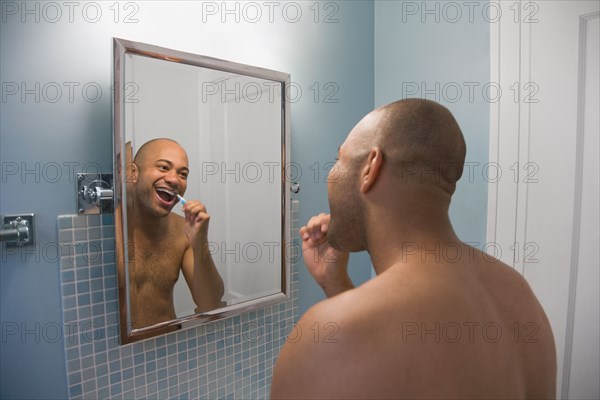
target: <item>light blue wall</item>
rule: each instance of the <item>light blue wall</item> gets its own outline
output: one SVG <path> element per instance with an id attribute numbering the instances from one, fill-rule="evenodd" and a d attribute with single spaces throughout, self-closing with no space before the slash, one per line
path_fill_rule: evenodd
<path id="1" fill-rule="evenodd" d="M 488 160 L 489 130 L 489 109 L 488 94 L 481 90 L 490 83 L 489 62 L 490 57 L 489 16 L 494 18 L 493 9 L 488 9 L 488 2 L 404 1 L 375 1 L 375 107 L 403 98 L 414 97 L 436 100 L 450 109 L 461 127 L 467 144 L 466 168 L 462 178 L 459 182 L 450 209 L 451 218 L 456 232 L 463 241 L 480 243 L 475 247 L 482 247 L 486 237 L 487 199 L 487 183 L 483 177 L 484 167 Z"/>
<path id="2" fill-rule="evenodd" d="M 296 75 L 300 80 L 310 80 L 310 74 L 320 74 L 329 78 L 323 87 L 322 96 L 331 95 L 331 97 L 318 102 L 313 99 L 302 107 L 292 106 L 292 120 L 302 124 L 302 130 L 293 130 L 292 138 L 293 160 L 302 166 L 301 190 L 298 197 L 300 201 L 299 223 L 304 224 L 309 218 L 322 212 L 329 213 L 326 177 L 337 155 L 338 148 L 356 123 L 373 108 L 373 2 L 339 2 L 342 10 L 353 9 L 352 20 L 347 20 L 350 29 L 344 32 L 331 30 L 329 35 L 319 37 L 320 49 L 309 62 L 309 68 L 298 71 Z M 299 311 L 301 315 L 311 306 L 325 297 L 321 289 L 314 281 L 302 263 L 299 269 Z M 371 274 L 370 263 L 367 252 L 351 255 L 349 271 L 354 283 L 359 284 L 369 279 Z"/>
<path id="3" fill-rule="evenodd" d="M 1 345 L 1 398 L 65 398 L 67 394 L 62 338 L 53 342 L 44 328 L 62 324 L 58 259 L 53 251 L 57 242 L 57 215 L 75 213 L 73 173 L 82 171 L 86 165 L 92 173 L 96 166 L 110 172 L 112 162 L 110 100 L 111 38 L 115 36 L 288 72 L 302 90 L 302 96 L 292 104 L 292 158 L 302 169 L 300 201 L 300 221 L 315 213 L 327 210 L 326 185 L 314 181 L 312 164 L 319 163 L 321 181 L 325 176 L 324 164 L 334 158 L 336 150 L 348 131 L 373 105 L 373 4 L 369 2 L 337 2 L 327 8 L 321 2 L 317 19 L 313 2 L 297 2 L 303 15 L 297 23 L 293 7 L 288 9 L 284 18 L 283 9 L 287 3 L 279 3 L 271 17 L 267 8 L 262 8 L 262 18 L 255 23 L 256 14 L 241 9 L 243 3 L 229 2 L 240 7 L 238 23 L 235 14 L 203 13 L 203 3 L 221 7 L 221 2 L 141 2 L 119 3 L 115 9 L 114 2 L 77 3 L 72 9 L 57 1 L 59 17 L 56 8 L 44 7 L 44 2 L 2 2 L 2 21 L 0 27 L 0 63 L 4 97 L 1 104 L 0 151 L 3 169 L 1 178 L 0 205 L 2 214 L 36 212 L 38 245 L 30 256 L 26 251 L 14 253 L 2 250 L 0 301 L 3 335 Z M 316 288 L 301 266 L 300 284 L 301 310 L 317 301 Z M 368 276 L 367 268 L 359 270 L 356 264 L 351 268 L 358 283 Z M 9 94 L 14 87 L 36 90 L 36 82 L 40 85 L 37 94 Z M 338 103 L 324 103 L 325 96 L 334 92 L 330 99 Z M 57 98 L 55 87 L 62 88 L 62 95 Z M 99 98 L 93 89 L 97 87 L 102 90 Z M 16 333 L 3 330 L 19 328 Z M 71 99 L 69 87 L 75 88 Z M 127 16 L 136 21 L 124 22 Z M 89 91 L 81 93 L 86 84 Z"/>

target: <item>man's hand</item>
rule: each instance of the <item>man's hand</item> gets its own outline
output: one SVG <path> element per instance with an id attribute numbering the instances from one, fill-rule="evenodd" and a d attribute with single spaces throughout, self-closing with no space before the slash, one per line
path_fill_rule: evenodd
<path id="1" fill-rule="evenodd" d="M 200 245 L 206 244 L 208 240 L 208 229 L 210 217 L 206 210 L 206 207 L 201 202 L 194 200 L 189 200 L 183 207 L 185 217 L 184 232 L 193 248 Z"/>
<path id="2" fill-rule="evenodd" d="M 347 268 L 349 257 L 348 253 L 334 249 L 328 242 L 327 237 L 328 226 L 330 219 L 330 215 L 321 213 L 317 216 L 311 218 L 306 225 L 300 229 L 300 236 L 302 239 L 302 247 L 304 260 L 308 270 L 316 281 L 323 289 L 328 298 L 345 291 L 354 287 L 347 273 Z"/>

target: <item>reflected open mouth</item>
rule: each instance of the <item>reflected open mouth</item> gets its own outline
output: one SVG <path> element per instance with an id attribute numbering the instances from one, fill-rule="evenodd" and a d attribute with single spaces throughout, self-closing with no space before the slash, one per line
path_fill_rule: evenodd
<path id="1" fill-rule="evenodd" d="M 176 196 L 176 192 L 167 188 L 159 187 L 160 188 L 156 188 L 156 192 L 159 198 L 166 203 L 170 204 L 175 202 L 177 200 Z"/>

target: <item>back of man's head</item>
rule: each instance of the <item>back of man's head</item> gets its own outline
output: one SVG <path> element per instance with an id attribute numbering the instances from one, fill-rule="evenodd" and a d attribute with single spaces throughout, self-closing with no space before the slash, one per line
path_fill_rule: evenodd
<path id="1" fill-rule="evenodd" d="M 403 183 L 411 182 L 435 184 L 450 193 L 454 193 L 455 185 L 462 175 L 466 151 L 466 145 L 461 131 L 456 121 L 448 109 L 433 101 L 421 99 L 404 99 L 384 106 L 374 111 L 376 117 L 373 129 L 375 142 L 381 146 L 387 165 L 392 168 L 395 176 L 401 179 Z"/>

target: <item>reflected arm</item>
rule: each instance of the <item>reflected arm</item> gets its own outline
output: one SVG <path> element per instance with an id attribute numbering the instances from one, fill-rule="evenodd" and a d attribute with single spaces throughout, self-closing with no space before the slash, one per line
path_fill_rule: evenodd
<path id="1" fill-rule="evenodd" d="M 196 312 L 206 312 L 221 307 L 223 304 L 221 300 L 224 292 L 224 286 L 223 281 L 213 261 L 208 244 L 208 229 L 210 217 L 201 201 L 191 200 L 186 202 L 183 209 L 185 214 L 184 231 L 189 242 L 189 246 L 184 255 L 182 267 L 184 276 L 192 294 L 196 307 Z"/>
<path id="2" fill-rule="evenodd" d="M 218 271 L 208 248 L 208 242 L 204 240 L 204 243 L 199 243 L 194 246 L 190 246 L 185 254 L 182 267 L 184 276 L 192 294 L 196 307 L 196 312 L 206 312 L 220 307 L 223 305 L 221 300 L 224 292 L 224 286 L 223 281 Z"/>

